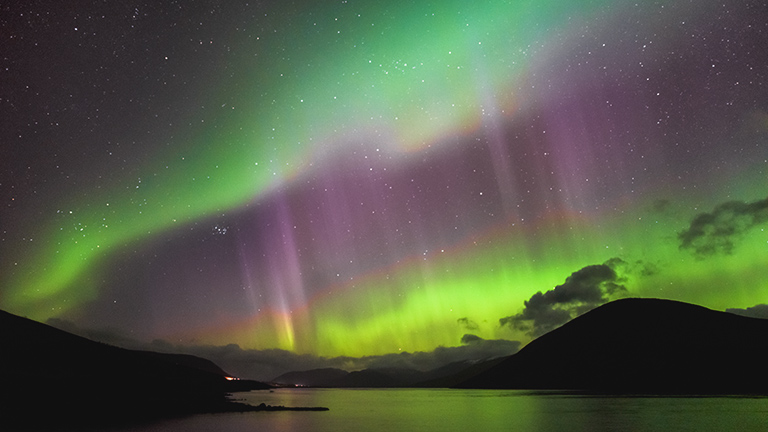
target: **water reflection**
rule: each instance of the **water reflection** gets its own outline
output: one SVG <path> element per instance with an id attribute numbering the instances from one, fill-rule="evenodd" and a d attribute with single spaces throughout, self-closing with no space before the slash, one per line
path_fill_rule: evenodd
<path id="1" fill-rule="evenodd" d="M 279 389 L 272 392 L 262 391 L 239 394 L 238 398 L 255 405 L 263 402 L 272 405 L 299 406 L 325 406 L 331 409 L 326 412 L 263 412 L 236 414 L 205 415 L 128 429 L 132 432 L 167 431 L 210 431 L 233 432 L 263 430 L 274 432 L 303 430 L 310 431 L 437 431 L 550 431 L 720 431 L 724 430 L 763 431 L 768 427 L 768 398 L 705 398 L 599 397 L 562 393 L 492 390 L 398 389 Z"/>

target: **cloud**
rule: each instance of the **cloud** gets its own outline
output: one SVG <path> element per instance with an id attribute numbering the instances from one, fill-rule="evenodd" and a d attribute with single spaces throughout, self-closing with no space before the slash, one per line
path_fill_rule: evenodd
<path id="1" fill-rule="evenodd" d="M 622 273 L 626 277 L 628 275 L 643 277 L 653 276 L 660 272 L 659 265 L 654 263 L 641 260 L 637 260 L 629 262 L 617 257 L 615 257 L 606 261 L 604 264 L 611 268 L 618 273 Z M 620 282 L 625 280 L 623 278 Z"/>
<path id="2" fill-rule="evenodd" d="M 501 326 L 507 326 L 514 329 L 526 331 L 530 335 L 536 337 L 558 327 L 571 319 L 608 301 L 613 297 L 617 297 L 626 293 L 626 288 L 622 283 L 626 280 L 618 275 L 616 269 L 625 267 L 629 264 L 619 258 L 612 258 L 603 264 L 586 266 L 568 276 L 563 284 L 543 293 L 539 291 L 528 300 L 524 302 L 524 308 L 522 312 L 499 320 Z"/>
<path id="3" fill-rule="evenodd" d="M 726 312 L 747 317 L 766 319 L 768 319 L 768 304 L 759 304 L 745 309 L 735 308 L 729 308 L 724 311 Z"/>
<path id="4" fill-rule="evenodd" d="M 726 202 L 716 206 L 711 213 L 700 213 L 693 218 L 688 228 L 678 233 L 679 249 L 688 249 L 700 258 L 717 254 L 732 254 L 734 247 L 734 242 L 754 227 L 768 222 L 768 198 L 748 203 L 737 201 Z"/>
<path id="5" fill-rule="evenodd" d="M 484 339 L 472 334 L 464 334 L 461 339 L 461 343 L 462 345 L 466 345 L 479 342 L 484 340 Z"/>
<path id="6" fill-rule="evenodd" d="M 457 319 L 457 322 L 461 325 L 468 330 L 476 330 L 480 327 L 479 326 L 476 322 L 472 320 L 467 317 L 463 317 L 465 318 L 461 318 Z"/>

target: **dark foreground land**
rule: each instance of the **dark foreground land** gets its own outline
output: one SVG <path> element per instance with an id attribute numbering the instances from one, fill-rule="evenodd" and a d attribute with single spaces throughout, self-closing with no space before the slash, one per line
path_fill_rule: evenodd
<path id="1" fill-rule="evenodd" d="M 201 413 L 264 411 L 303 409 L 321 410 L 321 408 L 294 408 L 267 406 L 252 406 L 235 402 L 228 397 L 231 392 L 268 389 L 267 384 L 246 380 L 227 380 L 227 374 L 212 362 L 194 356 L 167 354 L 123 349 L 88 340 L 31 320 L 0 311 L 0 423 L 2 430 L 95 427 L 134 423 Z"/>

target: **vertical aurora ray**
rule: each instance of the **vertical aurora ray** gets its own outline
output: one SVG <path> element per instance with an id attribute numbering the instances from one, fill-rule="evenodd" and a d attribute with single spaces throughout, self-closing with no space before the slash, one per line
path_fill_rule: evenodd
<path id="1" fill-rule="evenodd" d="M 718 307 L 756 303 L 768 289 L 764 272 L 765 231 L 755 231 L 740 242 L 737 254 L 701 260 L 679 249 L 675 236 L 695 215 L 729 199 L 751 201 L 764 198 L 766 109 L 737 106 L 757 92 L 755 85 L 744 91 L 748 67 L 721 72 L 706 56 L 713 36 L 692 47 L 697 31 L 714 31 L 715 2 L 694 6 L 681 1 L 642 4 L 626 1 L 481 1 L 470 4 L 452 0 L 441 2 L 324 2 L 264 7 L 212 32 L 207 45 L 225 47 L 195 98 L 173 101 L 199 105 L 147 140 L 135 163 L 86 188 L 52 188 L 55 198 L 33 230 L 34 244 L 3 247 L 1 307 L 42 320 L 52 316 L 87 317 L 136 276 L 126 269 L 137 269 L 157 319 L 172 323 L 147 332 L 151 337 L 328 355 L 370 355 L 456 345 L 466 330 L 457 320 L 468 317 L 479 325 L 471 331 L 484 338 L 519 338 L 497 320 L 516 312 L 533 293 L 550 289 L 580 268 L 618 257 L 629 263 L 622 274 L 630 293 L 703 302 Z M 138 262 L 142 253 L 166 264 L 195 262 L 195 275 L 178 281 L 157 268 Z M 722 94 L 708 89 L 724 76 L 730 80 Z M 730 290 L 719 292 L 712 284 L 727 284 Z M 184 67 L 199 67 L 191 57 Z"/>
<path id="2" fill-rule="evenodd" d="M 270 237 L 267 241 L 272 247 L 276 246 L 276 250 L 266 259 L 267 275 L 264 289 L 274 292 L 279 297 L 275 303 L 279 305 L 280 319 L 275 325 L 280 329 L 279 333 L 281 340 L 280 346 L 294 349 L 295 339 L 294 323 L 292 317 L 293 309 L 305 307 L 304 289 L 298 245 L 293 233 L 294 229 L 293 219 L 284 199 L 278 199 L 275 221 L 276 226 L 267 233 Z"/>

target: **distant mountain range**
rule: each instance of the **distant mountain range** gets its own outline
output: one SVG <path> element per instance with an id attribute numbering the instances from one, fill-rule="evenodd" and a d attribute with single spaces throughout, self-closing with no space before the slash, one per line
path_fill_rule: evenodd
<path id="1" fill-rule="evenodd" d="M 680 394 L 768 394 L 768 375 L 765 371 L 768 354 L 768 320 L 749 318 L 676 301 L 653 299 L 623 299 L 601 306 L 538 338 L 512 356 L 480 362 L 453 363 L 442 368 L 426 372 L 407 369 L 370 369 L 350 373 L 337 369 L 323 369 L 285 374 L 275 378 L 275 382 L 284 385 L 331 387 L 445 387 L 489 389 L 554 389 L 617 393 Z"/>
<path id="2" fill-rule="evenodd" d="M 273 379 L 270 383 L 279 386 L 341 388 L 445 388 L 454 386 L 504 360 L 506 356 L 502 358 L 471 361 L 454 362 L 433 370 L 427 371 L 405 368 L 374 368 L 351 372 L 334 368 L 327 368 L 285 373 Z"/>
<path id="3" fill-rule="evenodd" d="M 238 410 L 245 407 L 228 401 L 227 392 L 269 388 L 267 384 L 245 380 L 227 380 L 228 374 L 210 361 L 190 355 L 164 354 L 123 349 L 89 340 L 31 320 L 0 311 L 0 425 L 27 427 L 66 425 L 92 425 L 111 424 L 193 413 Z"/>

